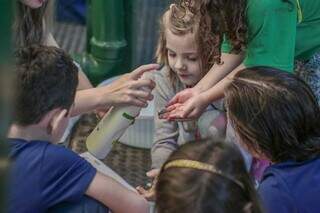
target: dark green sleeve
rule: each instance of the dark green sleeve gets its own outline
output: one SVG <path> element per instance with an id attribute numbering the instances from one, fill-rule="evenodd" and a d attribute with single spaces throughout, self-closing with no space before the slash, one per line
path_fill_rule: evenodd
<path id="1" fill-rule="evenodd" d="M 293 71 L 294 58 L 295 52 L 296 29 L 297 21 L 297 11 L 295 2 L 291 4 L 282 2 L 281 0 L 248 0 L 248 8 L 247 12 L 248 26 L 248 41 L 244 63 L 245 67 L 262 66 L 268 66 L 291 72 Z"/>
<path id="2" fill-rule="evenodd" d="M 222 53 L 230 53 L 232 49 L 232 46 L 228 40 L 224 37 L 224 38 L 221 48 Z"/>

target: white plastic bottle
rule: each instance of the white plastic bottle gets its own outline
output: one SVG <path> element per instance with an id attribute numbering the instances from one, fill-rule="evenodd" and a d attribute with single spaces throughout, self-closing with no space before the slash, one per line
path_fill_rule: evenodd
<path id="1" fill-rule="evenodd" d="M 88 137 L 86 141 L 86 145 L 89 152 L 93 155 L 99 159 L 103 159 L 107 156 L 111 149 L 114 142 L 115 142 L 122 136 L 129 126 L 133 124 L 136 118 L 139 114 L 141 109 L 140 107 L 132 106 L 126 106 L 122 107 L 113 107 L 102 119 Z M 143 90 L 150 91 L 150 89 L 144 87 Z"/>

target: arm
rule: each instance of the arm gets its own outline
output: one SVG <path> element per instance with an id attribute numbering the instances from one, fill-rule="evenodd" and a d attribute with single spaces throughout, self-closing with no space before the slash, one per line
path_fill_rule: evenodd
<path id="1" fill-rule="evenodd" d="M 189 99 L 196 98 L 202 93 L 205 92 L 211 88 L 224 78 L 231 72 L 236 68 L 239 67 L 242 62 L 244 58 L 244 53 L 236 55 L 237 54 L 222 53 L 221 60 L 223 62 L 221 65 L 215 64 L 208 72 L 198 83 L 195 87 L 187 89 L 184 90 L 178 93 L 168 102 L 168 106 L 170 106 L 178 103 L 181 104 L 186 104 L 186 103 Z M 171 110 L 176 108 L 174 107 L 168 108 L 168 111 L 173 111 Z M 218 96 L 222 96 L 221 90 Z M 204 110 L 207 106 L 207 105 L 202 107 Z M 217 100 L 216 98 L 214 101 Z"/>
<path id="2" fill-rule="evenodd" d="M 232 71 L 239 66 L 242 62 L 244 58 L 244 55 L 242 54 L 237 55 L 235 54 L 222 53 L 221 57 L 221 61 L 224 63 L 221 65 L 215 64 L 202 79 L 198 83 L 194 88 L 202 92 L 206 91 L 211 88 L 220 81 Z"/>
<path id="3" fill-rule="evenodd" d="M 71 111 L 71 116 L 73 116 L 99 108 L 108 108 L 112 106 L 128 105 L 132 105 L 142 107 L 147 107 L 147 101 L 152 100 L 153 97 L 150 92 L 145 91 L 141 90 L 141 87 L 148 87 L 153 89 L 155 85 L 153 81 L 146 79 L 139 79 L 145 73 L 156 69 L 160 66 L 156 64 L 150 64 L 141 66 L 135 70 L 130 73 L 124 75 L 120 78 L 114 82 L 107 86 L 77 91 L 75 99 L 74 105 Z"/>
<path id="4" fill-rule="evenodd" d="M 167 112 L 164 116 L 164 118 L 170 120 L 174 120 L 178 118 L 190 119 L 194 119 L 200 117 L 203 111 L 207 108 L 209 104 L 223 97 L 225 88 L 229 85 L 233 76 L 241 70 L 246 68 L 243 64 L 241 64 L 232 71 L 225 77 L 215 85 L 211 88 L 195 96 L 189 97 L 186 102 L 182 103 L 176 103 L 172 105 L 167 108 Z"/>
<path id="5" fill-rule="evenodd" d="M 225 90 L 231 82 L 233 77 L 240 71 L 246 68 L 242 62 L 240 65 L 233 70 L 225 77 L 220 81 L 212 87 L 206 91 L 200 94 L 200 98 L 205 105 L 207 106 L 211 103 L 219 99 L 224 97 L 224 92 Z"/>
<path id="6" fill-rule="evenodd" d="M 98 171 L 89 186 L 85 194 L 99 201 L 105 205 L 109 208 L 115 213 L 124 213 L 128 212 L 137 213 L 148 213 L 149 209 L 147 201 L 141 196 L 136 193 L 136 192 L 129 190 L 111 178 L 102 174 Z"/>
<path id="7" fill-rule="evenodd" d="M 154 120 L 155 128 L 154 141 L 153 146 L 151 150 L 152 164 L 152 168 L 157 168 L 158 170 L 161 166 L 167 159 L 172 152 L 177 149 L 178 146 L 177 141 L 179 136 L 178 123 L 176 122 L 172 122 L 162 119 L 158 119 L 158 112 L 163 109 L 164 109 L 166 105 L 170 98 L 174 96 L 174 91 L 169 81 L 166 77 L 164 71 L 165 68 L 159 72 L 161 73 L 157 73 L 155 80 L 157 84 L 154 95 L 155 95 L 154 104 L 155 102 L 155 111 Z"/>

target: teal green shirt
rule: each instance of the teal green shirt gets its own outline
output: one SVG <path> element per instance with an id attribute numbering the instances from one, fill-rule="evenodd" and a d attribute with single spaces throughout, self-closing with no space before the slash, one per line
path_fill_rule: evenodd
<path id="1" fill-rule="evenodd" d="M 261 66 L 268 66 L 292 72 L 295 59 L 306 60 L 310 58 L 314 53 L 320 50 L 320 0 L 299 0 L 300 8 L 296 0 L 291 0 L 291 4 L 278 0 L 248 0 L 247 10 L 248 32 L 248 43 L 246 49 L 244 64 L 246 67 Z M 222 52 L 229 53 L 231 48 L 226 40 L 222 46 Z"/>

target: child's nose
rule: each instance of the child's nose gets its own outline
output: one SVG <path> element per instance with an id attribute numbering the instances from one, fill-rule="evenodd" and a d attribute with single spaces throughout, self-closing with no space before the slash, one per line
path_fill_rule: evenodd
<path id="1" fill-rule="evenodd" d="M 175 65 L 175 69 L 183 69 L 185 67 L 183 61 L 183 60 L 178 58 L 176 61 Z"/>

